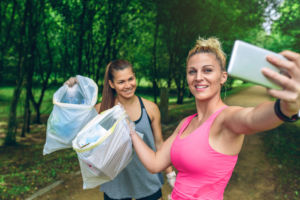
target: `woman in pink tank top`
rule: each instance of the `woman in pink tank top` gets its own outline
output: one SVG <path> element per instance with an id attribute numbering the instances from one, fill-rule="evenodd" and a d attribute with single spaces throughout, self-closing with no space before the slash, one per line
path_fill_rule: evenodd
<path id="1" fill-rule="evenodd" d="M 300 55 L 294 52 L 286 51 L 280 53 L 288 59 L 282 60 L 271 56 L 267 57 L 268 61 L 279 68 L 285 69 L 288 73 L 288 77 L 273 71 L 267 69 L 263 69 L 262 73 L 267 77 L 280 85 L 284 89 L 280 90 L 269 89 L 269 94 L 278 99 L 276 102 L 266 102 L 258 106 L 245 108 L 237 106 L 226 106 L 223 102 L 220 96 L 221 87 L 227 81 L 227 73 L 225 69 L 226 61 L 225 55 L 221 48 L 220 42 L 215 38 L 204 39 L 200 38 L 196 43 L 195 47 L 189 52 L 187 59 L 186 75 L 190 92 L 194 95 L 196 104 L 197 113 L 182 120 L 172 135 L 166 140 L 161 148 L 156 153 L 146 146 L 133 130 L 131 136 L 134 147 L 141 161 L 148 170 L 153 173 L 159 172 L 173 164 L 178 172 L 174 188 L 171 197 L 174 200 L 222 200 L 224 191 L 234 169 L 245 135 L 257 133 L 274 128 L 286 121 L 294 121 L 298 119 L 297 113 L 300 108 Z"/>

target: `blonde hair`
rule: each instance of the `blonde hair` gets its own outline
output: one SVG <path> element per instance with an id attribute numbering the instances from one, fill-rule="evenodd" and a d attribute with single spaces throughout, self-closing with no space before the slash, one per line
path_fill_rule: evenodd
<path id="1" fill-rule="evenodd" d="M 199 37 L 196 41 L 196 43 L 194 47 L 189 51 L 186 62 L 188 63 L 189 59 L 193 56 L 199 53 L 213 53 L 216 57 L 220 65 L 222 70 L 225 71 L 226 59 L 226 55 L 223 51 L 221 46 L 221 42 L 215 37 L 211 37 L 207 39 L 206 39 Z"/>

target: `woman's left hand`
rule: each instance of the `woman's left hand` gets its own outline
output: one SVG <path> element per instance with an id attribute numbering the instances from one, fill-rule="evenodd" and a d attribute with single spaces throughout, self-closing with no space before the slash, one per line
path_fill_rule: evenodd
<path id="1" fill-rule="evenodd" d="M 283 60 L 273 56 L 268 56 L 267 59 L 269 62 L 277 67 L 282 71 L 284 71 L 283 75 L 272 70 L 267 68 L 262 68 L 262 72 L 265 76 L 273 81 L 279 85 L 283 88 L 282 90 L 268 89 L 268 93 L 272 96 L 281 100 L 282 103 L 281 106 L 282 111 L 287 115 L 290 116 L 298 112 L 300 108 L 300 54 L 290 51 L 284 51 L 279 53 L 289 60 Z"/>

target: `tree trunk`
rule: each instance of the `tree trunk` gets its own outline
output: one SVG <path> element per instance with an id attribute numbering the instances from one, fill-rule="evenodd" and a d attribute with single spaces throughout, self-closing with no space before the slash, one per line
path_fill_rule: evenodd
<path id="1" fill-rule="evenodd" d="M 184 94 L 183 90 L 179 90 L 181 91 L 178 91 L 177 96 L 177 104 L 183 104 Z"/>
<path id="2" fill-rule="evenodd" d="M 34 4 L 32 0 L 28 0 L 29 1 L 29 5 L 28 28 L 28 54 L 27 52 L 28 61 L 26 62 L 27 66 L 26 71 L 27 71 L 26 78 L 26 98 L 24 108 L 24 119 L 23 123 L 24 123 L 22 131 L 22 137 L 25 137 L 25 132 L 29 133 L 30 131 L 31 114 L 30 103 L 30 98 L 32 91 L 32 85 L 35 66 L 36 51 L 37 37 L 39 22 L 35 19 L 37 14 L 37 13 L 33 11 L 37 10 L 33 7 L 38 5 Z"/>
<path id="3" fill-rule="evenodd" d="M 177 104 L 183 104 L 184 97 L 185 85 L 185 76 L 181 74 L 178 74 L 176 78 L 177 95 Z"/>
<path id="4" fill-rule="evenodd" d="M 167 123 L 168 121 L 168 112 L 169 96 L 169 89 L 167 88 L 161 88 L 160 95 L 160 102 L 159 106 L 161 114 L 161 119 L 162 123 Z"/>
<path id="5" fill-rule="evenodd" d="M 12 26 L 13 25 L 15 21 L 15 17 L 16 9 L 17 5 L 16 0 L 14 0 L 13 3 L 13 10 L 12 12 L 10 21 L 7 27 L 6 28 L 6 34 L 4 39 L 4 43 L 0 45 L 1 56 L 0 57 L 0 84 L 3 80 L 2 75 L 3 74 L 4 66 L 3 61 L 4 63 L 4 58 L 8 48 L 7 47 L 11 45 L 12 37 L 10 36 L 12 36 L 11 32 Z M 1 22 L 0 24 L 1 28 L 3 27 L 2 22 L 2 20 L 0 20 Z M 1 36 L 2 34 L 2 28 L 1 30 Z"/>
<path id="6" fill-rule="evenodd" d="M 17 107 L 22 88 L 22 84 L 24 75 L 23 70 L 23 64 L 24 58 L 22 54 L 20 52 L 18 68 L 19 74 L 19 78 L 17 79 L 17 83 L 15 88 L 14 91 L 13 98 L 11 102 L 8 124 L 8 126 L 4 144 L 9 146 L 10 145 L 14 145 L 16 144 L 16 140 L 17 122 Z M 22 51 L 24 51 L 21 49 L 19 50 Z"/>
<path id="7" fill-rule="evenodd" d="M 47 69 L 46 76 L 44 79 L 44 74 L 43 70 L 41 70 L 40 71 L 40 75 L 42 79 L 42 85 L 41 94 L 39 98 L 38 102 L 35 101 L 34 96 L 32 93 L 32 90 L 30 90 L 30 99 L 33 105 L 36 112 L 36 118 L 35 123 L 40 124 L 41 124 L 41 120 L 40 118 L 41 114 L 40 112 L 40 108 L 42 104 L 45 92 L 47 89 L 50 76 L 51 75 L 54 64 L 53 57 L 49 42 L 48 33 L 47 35 L 48 30 L 46 29 L 44 32 L 45 41 L 48 57 L 49 61 L 49 65 Z M 41 69 L 44 67 L 42 65 Z"/>
<path id="8" fill-rule="evenodd" d="M 78 68 L 77 73 L 82 74 L 83 70 L 82 69 L 82 64 L 83 50 L 84 36 L 86 29 L 85 24 L 85 20 L 84 20 L 88 1 L 82 1 L 83 5 L 83 9 L 82 13 L 80 17 L 79 37 L 78 50 Z"/>
<path id="9" fill-rule="evenodd" d="M 21 137 L 25 137 L 26 136 L 26 132 L 29 133 L 30 131 L 30 106 L 29 97 L 27 93 L 26 95 L 25 103 L 24 107 L 23 122 L 23 123 L 21 135 Z"/>
<path id="10" fill-rule="evenodd" d="M 156 51 L 157 45 L 158 29 L 159 27 L 158 16 L 156 16 L 155 28 L 154 37 L 154 42 L 152 56 L 153 54 L 152 75 L 152 80 L 153 90 L 154 102 L 157 103 L 158 88 L 157 83 L 157 76 L 158 78 L 157 69 L 157 58 Z"/>
<path id="11" fill-rule="evenodd" d="M 18 71 L 18 75 L 16 81 L 16 86 L 14 92 L 13 98 L 11 103 L 9 116 L 8 121 L 8 127 L 5 139 L 5 145 L 14 145 L 16 144 L 16 140 L 17 120 L 17 107 L 21 93 L 24 76 L 24 58 L 25 60 L 24 51 L 24 42 L 25 32 L 27 20 L 27 15 L 29 7 L 29 0 L 27 0 L 25 4 L 25 8 L 24 12 L 23 21 L 21 24 L 20 31 L 20 36 L 19 34 L 20 39 L 18 48 L 19 52 Z"/>
<path id="12" fill-rule="evenodd" d="M 173 73 L 172 72 L 173 58 L 173 54 L 169 52 L 169 60 L 168 73 L 168 77 L 167 84 L 169 89 L 171 89 L 172 75 Z"/>
<path id="13" fill-rule="evenodd" d="M 22 85 L 21 81 L 19 81 L 20 83 L 16 86 L 11 104 L 9 117 L 7 133 L 6 134 L 5 141 L 5 145 L 15 145 L 16 143 L 16 135 L 17 123 L 16 114 L 16 110 L 20 95 L 22 87 Z"/>

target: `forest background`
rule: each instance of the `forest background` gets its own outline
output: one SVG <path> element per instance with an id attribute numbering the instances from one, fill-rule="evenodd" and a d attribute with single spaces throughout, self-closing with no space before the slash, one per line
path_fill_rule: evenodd
<path id="1" fill-rule="evenodd" d="M 109 61 L 120 58 L 129 60 L 133 64 L 139 86 L 137 92 L 146 96 L 158 104 L 161 88 L 168 88 L 170 100 L 182 105 L 189 96 L 185 78 L 185 64 L 188 51 L 194 44 L 196 39 L 200 36 L 205 38 L 214 36 L 220 39 L 229 61 L 234 41 L 238 39 L 278 52 L 287 49 L 300 52 L 300 2 L 296 0 L 194 0 L 81 0 L 1 0 L 0 6 L 0 122 L 6 125 L 0 138 L 0 143 L 2 150 L 18 144 L 17 137 L 29 137 L 31 125 L 45 123 L 42 119 L 43 115 L 48 116 L 52 108 L 52 95 L 68 78 L 78 74 L 92 78 L 98 85 L 101 92 L 105 67 Z M 243 82 L 229 79 L 225 89 L 229 91 L 238 84 Z M 7 181 L 3 175 L 0 179 L 0 188 L 8 188 Z M 27 192 L 21 191 L 22 195 Z"/>

